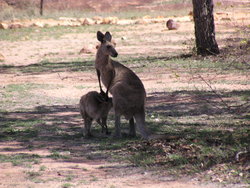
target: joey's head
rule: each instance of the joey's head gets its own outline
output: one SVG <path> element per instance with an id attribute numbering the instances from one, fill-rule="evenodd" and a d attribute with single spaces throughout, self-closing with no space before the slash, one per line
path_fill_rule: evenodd
<path id="1" fill-rule="evenodd" d="M 107 97 L 109 96 L 105 93 L 104 92 L 100 92 L 96 99 L 101 103 L 106 106 L 109 110 L 113 107 L 113 105 L 112 101 L 113 101 L 111 97 Z"/>
<path id="2" fill-rule="evenodd" d="M 98 50 L 103 51 L 101 52 L 105 55 L 109 55 L 113 57 L 117 57 L 118 55 L 117 51 L 115 49 L 115 44 L 112 40 L 112 37 L 110 33 L 108 32 L 107 31 L 104 35 L 102 32 L 98 31 L 97 33 L 97 37 L 98 41 L 102 42 L 101 43 L 98 49 Z"/>

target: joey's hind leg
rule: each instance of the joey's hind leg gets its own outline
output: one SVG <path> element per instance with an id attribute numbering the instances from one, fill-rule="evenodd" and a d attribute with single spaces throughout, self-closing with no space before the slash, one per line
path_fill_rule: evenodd
<path id="1" fill-rule="evenodd" d="M 103 117 L 103 118 L 97 120 L 97 122 L 102 128 L 102 133 L 104 133 L 104 131 L 107 135 L 111 133 L 108 131 L 107 122 L 107 117 Z"/>
<path id="2" fill-rule="evenodd" d="M 134 137 L 136 136 L 136 129 L 134 121 L 134 120 L 133 116 L 129 121 L 129 136 Z"/>
<path id="3" fill-rule="evenodd" d="M 91 130 L 92 119 L 90 118 L 84 118 L 85 129 L 83 135 L 86 137 L 92 137 Z"/>
<path id="4" fill-rule="evenodd" d="M 109 135 L 111 133 L 108 131 L 107 122 L 107 117 L 103 117 L 102 119 L 103 133 L 105 130 L 106 135 Z"/>
<path id="5" fill-rule="evenodd" d="M 104 127 L 102 122 L 101 119 L 97 119 L 96 122 L 102 127 L 102 131 L 100 132 L 104 133 L 105 129 L 105 127 Z"/>

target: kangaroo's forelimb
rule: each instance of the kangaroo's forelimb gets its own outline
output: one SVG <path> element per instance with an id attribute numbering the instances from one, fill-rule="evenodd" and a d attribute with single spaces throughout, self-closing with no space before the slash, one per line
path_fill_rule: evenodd
<path id="1" fill-rule="evenodd" d="M 101 74 L 99 70 L 97 69 L 96 69 L 98 80 L 100 89 L 100 93 L 105 93 L 102 89 L 100 77 L 101 77 Z"/>

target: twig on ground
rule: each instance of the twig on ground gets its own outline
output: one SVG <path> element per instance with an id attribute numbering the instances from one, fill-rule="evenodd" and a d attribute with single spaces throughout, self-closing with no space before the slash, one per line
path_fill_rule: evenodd
<path id="1" fill-rule="evenodd" d="M 223 105 L 227 107 L 230 112 L 231 110 L 231 106 L 229 106 L 217 92 L 211 85 L 208 81 L 206 81 L 199 73 L 198 76 L 210 89 L 215 95 L 219 98 Z"/>

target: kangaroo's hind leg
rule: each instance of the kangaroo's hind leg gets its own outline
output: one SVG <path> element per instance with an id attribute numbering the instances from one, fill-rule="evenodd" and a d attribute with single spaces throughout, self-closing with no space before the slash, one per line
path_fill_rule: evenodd
<path id="1" fill-rule="evenodd" d="M 129 121 L 129 136 L 134 137 L 136 136 L 136 129 L 134 121 L 134 120 L 133 116 Z"/>
<path id="2" fill-rule="evenodd" d="M 115 132 L 114 137 L 121 138 L 121 128 L 120 115 L 115 115 Z"/>
<path id="3" fill-rule="evenodd" d="M 145 126 L 145 113 L 143 109 L 142 111 L 135 114 L 135 116 L 134 116 L 136 121 L 136 125 L 139 130 L 141 135 L 144 139 L 148 139 L 149 138 L 149 134 Z"/>

